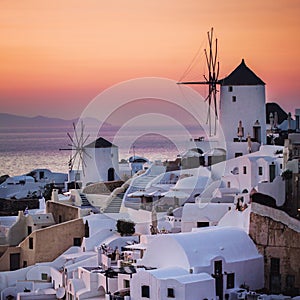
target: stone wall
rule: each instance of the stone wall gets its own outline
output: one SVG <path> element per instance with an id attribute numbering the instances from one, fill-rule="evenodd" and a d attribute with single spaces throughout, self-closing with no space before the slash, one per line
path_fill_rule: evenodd
<path id="1" fill-rule="evenodd" d="M 36 263 L 43 262 L 48 262 L 52 261 L 72 246 L 74 246 L 74 238 L 81 243 L 85 233 L 85 227 L 82 219 L 77 219 L 75 220 L 69 221 L 42 229 L 37 230 L 30 234 L 19 246 L 21 249 L 21 266 L 25 264 L 28 266 Z"/>
<path id="2" fill-rule="evenodd" d="M 5 271 L 10 271 L 10 264 L 11 254 L 20 254 L 20 250 L 21 251 L 19 247 L 7 247 L 6 251 L 4 253 L 0 258 L 0 272 Z M 22 267 L 22 265 L 19 266 Z"/>
<path id="3" fill-rule="evenodd" d="M 300 287 L 300 221 L 297 220 L 290 217 L 284 212 L 279 210 L 255 203 L 252 203 L 252 211 L 250 217 L 250 223 L 249 234 L 256 244 L 259 251 L 264 257 L 265 279 L 265 288 L 267 292 L 274 293 L 282 293 L 294 296 L 299 293 Z"/>
<path id="4" fill-rule="evenodd" d="M 47 201 L 46 204 L 46 213 L 52 213 L 55 223 L 60 223 L 76 219 L 80 217 L 80 208 L 68 204 L 60 203 L 62 202 Z"/>

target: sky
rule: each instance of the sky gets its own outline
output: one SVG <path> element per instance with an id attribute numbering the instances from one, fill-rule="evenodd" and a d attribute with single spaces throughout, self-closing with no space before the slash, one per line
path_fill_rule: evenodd
<path id="1" fill-rule="evenodd" d="M 246 63 L 266 84 L 266 102 L 277 102 L 287 111 L 294 113 L 295 108 L 300 106 L 300 86 L 298 77 L 300 76 L 300 0 L 253 0 L 249 1 L 229 0 L 202 1 L 198 0 L 117 0 L 110 1 L 96 0 L 0 0 L 0 90 L 1 112 L 30 116 L 41 115 L 69 119 L 78 117 L 91 100 L 104 90 L 120 82 L 141 77 L 159 77 L 179 80 L 191 62 L 197 51 L 201 49 L 199 58 L 193 69 L 184 79 L 189 80 L 202 80 L 205 72 L 205 61 L 202 50 L 207 46 L 207 33 L 212 26 L 218 41 L 220 69 L 220 78 L 229 74 L 244 58 Z"/>

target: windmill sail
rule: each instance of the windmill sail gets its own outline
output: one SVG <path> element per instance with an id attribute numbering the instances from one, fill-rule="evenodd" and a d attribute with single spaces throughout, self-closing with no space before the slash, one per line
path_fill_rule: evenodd
<path id="1" fill-rule="evenodd" d="M 70 148 L 66 149 L 59 149 L 62 150 L 72 150 L 72 155 L 71 155 L 68 163 L 69 167 L 69 170 L 71 171 L 76 168 L 78 173 L 81 169 L 84 176 L 85 174 L 85 169 L 87 165 L 84 159 L 85 156 L 90 157 L 85 148 L 86 143 L 90 136 L 91 135 L 86 135 L 88 136 L 84 137 L 84 132 L 85 128 L 83 121 L 81 121 L 80 126 L 81 127 L 77 129 L 75 123 L 73 123 L 73 127 L 74 131 L 73 138 L 70 133 L 67 133 L 68 138 L 69 136 L 70 142 L 68 145 Z"/>
<path id="2" fill-rule="evenodd" d="M 218 115 L 217 106 L 217 84 L 219 84 L 218 80 L 219 72 L 219 62 L 217 61 L 218 55 L 218 43 L 217 39 L 213 40 L 213 27 L 210 32 L 206 33 L 208 34 L 209 50 L 204 49 L 205 53 L 208 75 L 204 75 L 205 81 L 198 81 L 178 82 L 178 84 L 187 84 L 194 85 L 192 84 L 203 85 L 208 85 L 209 89 L 208 94 L 205 101 L 208 101 L 208 106 L 207 123 L 209 126 L 209 130 L 210 136 L 216 135 L 216 131 Z M 212 128 L 214 125 L 214 129 Z"/>

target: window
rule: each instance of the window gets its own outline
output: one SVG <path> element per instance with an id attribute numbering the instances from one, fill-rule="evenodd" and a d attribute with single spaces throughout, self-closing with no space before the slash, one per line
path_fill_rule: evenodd
<path id="1" fill-rule="evenodd" d="M 235 152 L 235 157 L 238 157 L 243 156 L 243 153 L 241 153 L 237 152 L 236 154 Z"/>
<path id="2" fill-rule="evenodd" d="M 27 226 L 27 235 L 30 235 L 32 232 L 32 227 L 31 226 Z"/>
<path id="3" fill-rule="evenodd" d="M 295 276 L 293 275 L 287 275 L 286 278 L 286 287 L 289 289 L 293 289 L 295 286 Z"/>
<path id="4" fill-rule="evenodd" d="M 197 228 L 206 227 L 208 227 L 209 226 L 209 222 L 197 222 Z"/>
<path id="5" fill-rule="evenodd" d="M 74 246 L 81 246 L 81 238 L 74 238 L 73 243 Z"/>
<path id="6" fill-rule="evenodd" d="M 232 96 L 232 102 L 236 102 L 236 96 Z"/>
<path id="7" fill-rule="evenodd" d="M 123 285 L 124 283 L 124 288 L 129 288 L 130 286 L 130 281 L 126 279 L 124 279 Z"/>
<path id="8" fill-rule="evenodd" d="M 271 274 L 275 275 L 279 275 L 280 273 L 280 259 L 278 258 L 271 258 Z"/>
<path id="9" fill-rule="evenodd" d="M 258 173 L 260 176 L 263 175 L 263 168 L 261 167 L 258 168 Z"/>
<path id="10" fill-rule="evenodd" d="M 229 180 L 227 183 L 227 188 L 230 188 L 231 186 L 231 182 Z"/>
<path id="11" fill-rule="evenodd" d="M 145 285 L 144 285 L 142 286 L 141 287 L 141 296 L 146 298 L 150 298 L 150 287 Z"/>
<path id="12" fill-rule="evenodd" d="M 168 288 L 167 291 L 167 297 L 170 298 L 175 298 L 175 296 L 174 289 L 172 288 Z"/>
<path id="13" fill-rule="evenodd" d="M 46 273 L 42 273 L 41 275 L 41 279 L 44 280 L 44 281 L 48 279 L 48 274 Z"/>
<path id="14" fill-rule="evenodd" d="M 245 166 L 243 166 L 243 174 L 247 174 L 247 167 Z"/>
<path id="15" fill-rule="evenodd" d="M 228 86 L 228 92 L 232 92 L 233 91 L 233 87 L 232 86 Z"/>
<path id="16" fill-rule="evenodd" d="M 29 239 L 29 249 L 33 249 L 33 239 L 31 236 Z"/>
<path id="17" fill-rule="evenodd" d="M 227 276 L 227 289 L 231 289 L 234 288 L 235 277 L 235 273 L 228 273 Z"/>

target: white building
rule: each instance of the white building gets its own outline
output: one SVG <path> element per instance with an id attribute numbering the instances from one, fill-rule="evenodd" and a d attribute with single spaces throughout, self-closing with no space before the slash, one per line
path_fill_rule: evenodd
<path id="1" fill-rule="evenodd" d="M 275 154 L 283 148 L 280 146 L 261 146 L 260 151 L 226 161 L 226 165 L 224 175 L 222 179 L 228 189 L 236 189 L 241 193 L 250 193 L 253 188 L 260 192 L 271 196 L 277 200 L 277 205 L 282 205 L 284 201 L 284 183 L 282 180 L 281 176 L 283 164 L 283 159 L 282 154 Z"/>
<path id="2" fill-rule="evenodd" d="M 6 245 L 15 246 L 19 244 L 22 240 L 36 230 L 50 226 L 55 224 L 54 218 L 51 213 L 24 214 L 23 211 L 19 211 L 19 213 L 17 217 L 1 217 L 0 220 L 0 245 Z"/>
<path id="3" fill-rule="evenodd" d="M 234 203 L 202 203 L 204 204 L 199 203 L 195 204 L 196 203 L 186 203 L 183 208 L 182 212 L 181 223 L 181 232 L 190 232 L 194 228 L 199 228 L 211 226 L 216 226 L 220 220 L 229 210 L 234 209 Z"/>
<path id="4" fill-rule="evenodd" d="M 82 181 L 84 187 L 89 183 L 93 183 L 103 181 L 113 181 L 119 179 L 119 166 L 118 147 L 105 139 L 101 137 L 93 142 L 85 146 L 85 150 L 83 153 L 83 161 L 85 164 L 85 171 L 82 175 Z"/>
<path id="5" fill-rule="evenodd" d="M 143 299 L 154 299 L 167 300 L 171 298 L 174 299 L 183 299 L 187 300 L 202 299 L 215 299 L 215 283 L 213 278 L 209 275 L 205 273 L 195 274 L 190 274 L 187 270 L 176 267 L 171 267 L 169 268 L 150 270 L 140 270 L 137 274 L 133 275 L 130 299 L 132 300 Z M 139 288 L 134 287 L 132 286 L 138 284 Z"/>
<path id="6" fill-rule="evenodd" d="M 150 268 L 158 268 L 157 273 L 154 271 L 144 271 L 133 274 L 130 288 L 132 300 L 141 299 L 163 299 L 167 298 L 168 293 L 172 293 L 174 299 L 202 299 L 209 296 L 209 299 L 216 299 L 218 296 L 222 298 L 234 288 L 240 287 L 240 285 L 245 284 L 251 289 L 254 290 L 262 288 L 264 283 L 263 262 L 263 257 L 258 252 L 253 242 L 246 232 L 240 229 L 229 227 L 213 227 L 209 228 L 204 228 L 196 232 L 161 235 L 156 237 L 149 245 L 143 257 L 138 263 L 143 266 Z M 190 289 L 196 291 L 190 283 L 198 281 L 200 291 L 189 298 L 182 298 L 184 291 Z M 160 275 L 163 271 L 175 267 L 181 269 L 175 272 L 172 276 Z M 182 276 L 188 276 L 188 273 L 201 275 L 197 278 L 192 276 L 187 280 L 182 280 Z M 214 292 L 212 297 L 210 294 L 212 288 Z M 212 286 L 212 279 L 215 284 Z M 181 284 L 174 284 L 179 281 Z M 207 290 L 203 288 L 205 286 L 207 286 Z"/>
<path id="7" fill-rule="evenodd" d="M 27 174 L 17 176 L 9 177 L 0 185 L 0 198 L 10 198 L 19 199 L 24 198 L 37 197 L 41 196 L 45 186 L 52 183 L 59 187 L 63 187 L 65 182 L 68 178 L 67 174 L 51 172 L 50 170 L 46 169 L 36 169 Z"/>

